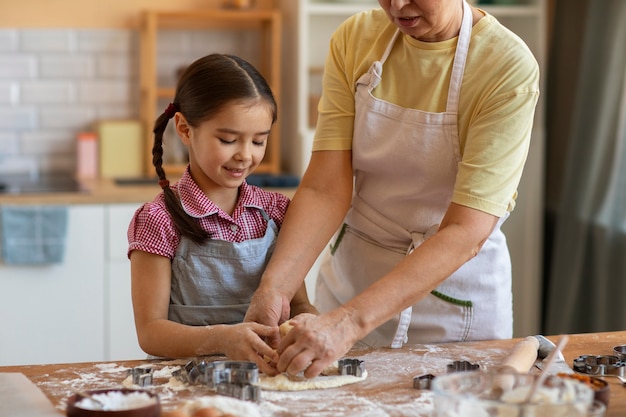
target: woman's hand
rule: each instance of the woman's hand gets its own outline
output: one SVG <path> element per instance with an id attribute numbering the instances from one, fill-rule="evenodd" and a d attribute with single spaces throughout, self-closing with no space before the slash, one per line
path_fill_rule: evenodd
<path id="1" fill-rule="evenodd" d="M 222 352 L 231 360 L 251 361 L 257 364 L 261 372 L 270 375 L 276 375 L 278 372 L 274 366 L 278 360 L 278 355 L 276 351 L 263 340 L 268 339 L 275 339 L 279 338 L 279 330 L 277 326 L 267 326 L 256 323 L 242 323 L 231 325 L 218 325 L 212 326 L 216 333 L 213 337 L 219 337 Z"/>
<path id="2" fill-rule="evenodd" d="M 317 376 L 332 363 L 347 352 L 359 338 L 359 327 L 352 319 L 347 309 L 341 307 L 326 314 L 318 316 L 311 314 L 300 314 L 289 321 L 294 326 L 289 333 L 283 338 L 278 349 L 280 356 L 276 368 L 281 372 L 287 372 L 293 375 L 303 371 L 305 377 L 310 378 Z"/>
<path id="3" fill-rule="evenodd" d="M 254 294 L 243 322 L 254 322 L 276 327 L 281 323 L 289 319 L 290 311 L 290 302 L 288 298 L 274 291 L 265 291 L 260 287 Z M 272 347 L 277 347 L 280 340 L 278 332 L 276 334 L 266 339 L 267 343 Z"/>

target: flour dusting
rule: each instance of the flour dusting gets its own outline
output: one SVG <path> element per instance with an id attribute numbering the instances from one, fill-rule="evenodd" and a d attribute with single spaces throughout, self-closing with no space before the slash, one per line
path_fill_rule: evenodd
<path id="1" fill-rule="evenodd" d="M 413 388 L 413 378 L 429 372 L 435 376 L 445 374 L 448 363 L 465 360 L 478 364 L 483 371 L 498 365 L 510 350 L 511 346 L 495 342 L 494 347 L 484 348 L 484 342 L 480 348 L 474 348 L 474 343 L 430 345 L 415 345 L 399 349 L 352 350 L 347 357 L 361 359 L 369 376 L 365 380 L 338 388 L 304 391 L 286 392 L 262 390 L 260 403 L 251 403 L 260 417 L 431 417 L 434 413 L 434 400 L 432 392 Z M 174 410 L 191 401 L 204 397 L 222 398 L 206 386 L 186 384 L 173 376 L 175 370 L 186 364 L 188 360 L 152 360 L 148 362 L 108 363 L 65 365 L 54 365 L 55 371 L 43 372 L 30 377 L 64 415 L 68 397 L 79 391 L 118 388 L 141 388 L 133 384 L 128 372 L 133 366 L 150 367 L 153 372 L 152 385 L 146 388 L 158 395 L 163 410 Z"/>

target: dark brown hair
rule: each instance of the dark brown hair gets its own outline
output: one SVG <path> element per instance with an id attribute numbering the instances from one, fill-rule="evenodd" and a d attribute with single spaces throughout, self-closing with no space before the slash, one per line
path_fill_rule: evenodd
<path id="1" fill-rule="evenodd" d="M 177 112 L 181 112 L 191 127 L 197 127 L 203 122 L 210 119 L 225 106 L 237 101 L 262 98 L 271 106 L 273 124 L 277 118 L 277 105 L 269 85 L 260 73 L 248 62 L 237 56 L 221 54 L 212 54 L 198 59 L 185 69 L 178 82 L 173 102 L 156 120 L 154 126 L 153 164 L 164 192 L 166 206 L 179 233 L 199 243 L 210 237 L 208 232 L 201 228 L 197 220 L 185 212 L 179 199 L 170 187 L 163 166 L 163 135 L 170 118 Z"/>

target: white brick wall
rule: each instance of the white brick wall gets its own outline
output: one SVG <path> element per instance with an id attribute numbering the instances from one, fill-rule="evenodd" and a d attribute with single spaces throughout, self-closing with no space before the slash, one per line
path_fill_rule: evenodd
<path id="1" fill-rule="evenodd" d="M 8 159 L 36 166 L 40 173 L 55 172 L 73 173 L 75 168 L 75 139 L 78 132 L 91 128 L 98 120 L 137 118 L 139 114 L 139 34 L 133 30 L 101 29 L 9 29 L 0 29 L 0 163 L 8 167 Z M 217 52 L 239 54 L 258 66 L 259 41 L 253 32 L 194 30 L 162 30 L 158 36 L 157 78 L 163 86 L 175 85 L 177 69 L 208 53 Z"/>
<path id="2" fill-rule="evenodd" d="M 136 32 L 127 30 L 43 29 L 0 29 L 0 160 L 28 161 L 32 161 L 40 172 L 64 172 L 73 173 L 75 165 L 75 138 L 78 132 L 90 128 L 99 117 L 134 118 L 138 116 L 138 64 L 135 57 L 138 53 L 138 37 Z"/>

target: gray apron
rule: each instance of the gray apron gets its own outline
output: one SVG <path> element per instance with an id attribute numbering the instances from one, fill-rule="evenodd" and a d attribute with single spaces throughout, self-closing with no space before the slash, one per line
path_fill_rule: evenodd
<path id="1" fill-rule="evenodd" d="M 316 288 L 315 305 L 324 313 L 347 302 L 390 271 L 409 253 L 436 232 L 451 200 L 459 163 L 461 159 L 457 122 L 460 91 L 472 28 L 472 13 L 467 3 L 463 2 L 464 12 L 454 60 L 445 113 L 435 113 L 406 108 L 378 99 L 371 94 L 382 78 L 383 66 L 400 32 L 396 32 L 380 61 L 374 62 L 367 73 L 358 78 L 355 97 L 355 122 L 352 155 L 355 180 L 355 193 L 343 227 L 337 234 L 321 266 Z M 503 216 L 477 256 L 462 266 L 429 295 L 370 333 L 360 342 L 366 345 L 400 347 L 404 343 L 426 343 L 505 338 L 512 337 L 512 306 L 510 258 L 505 238 L 500 228 L 507 216 Z"/>
<path id="2" fill-rule="evenodd" d="M 208 240 L 202 244 L 198 244 L 187 238 L 182 238 L 172 263 L 171 293 L 168 319 L 175 322 L 197 326 L 241 323 L 248 309 L 252 295 L 258 287 L 262 274 L 273 251 L 278 231 L 277 224 L 261 209 L 264 218 L 269 222 L 264 237 L 236 243 L 219 240 Z"/>

